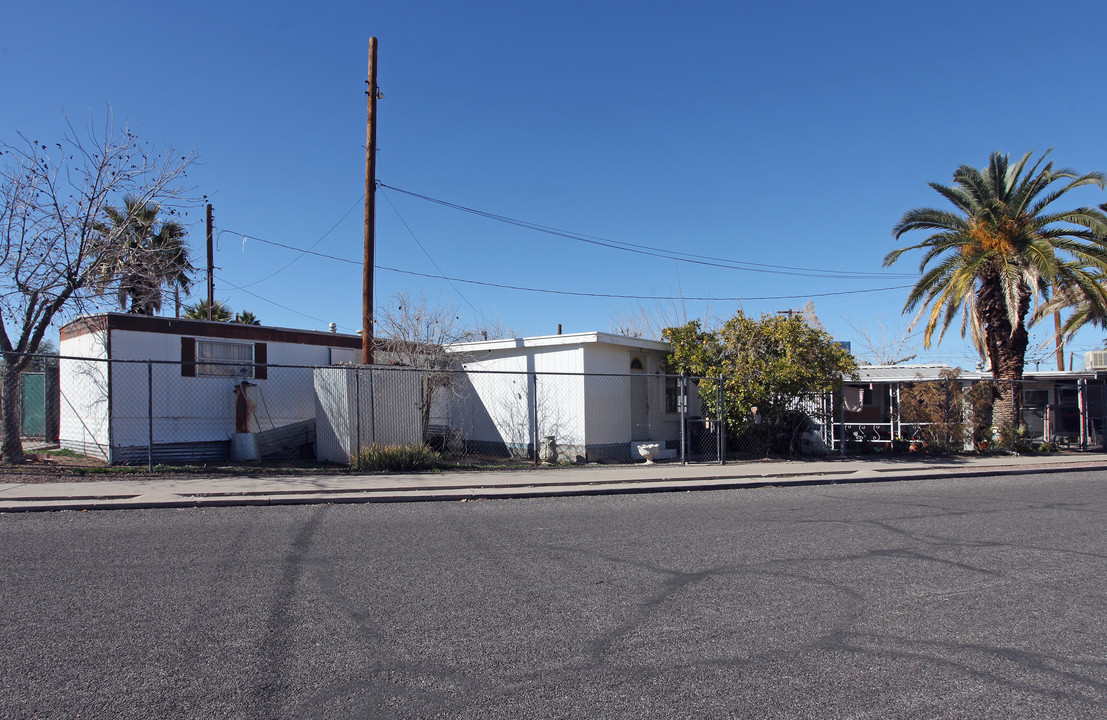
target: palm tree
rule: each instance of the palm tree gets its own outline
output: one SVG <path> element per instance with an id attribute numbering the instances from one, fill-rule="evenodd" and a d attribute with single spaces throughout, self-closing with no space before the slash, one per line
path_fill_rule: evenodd
<path id="1" fill-rule="evenodd" d="M 232 322 L 237 324 L 256 325 L 260 325 L 260 322 L 252 312 L 244 310 L 236 314 Z"/>
<path id="2" fill-rule="evenodd" d="M 101 285 L 106 286 L 115 283 L 121 308 L 126 309 L 129 301 L 130 307 L 128 312 L 149 315 L 156 314 L 162 307 L 162 287 L 169 286 L 177 293 L 181 290 L 188 291 L 191 286 L 191 273 L 195 271 L 189 259 L 185 228 L 177 222 L 160 220 L 161 207 L 136 200 L 133 196 L 124 196 L 122 208 L 105 207 L 109 222 L 97 225 L 103 238 L 114 246 L 101 269 Z"/>
<path id="3" fill-rule="evenodd" d="M 1055 313 L 1059 316 L 1062 311 L 1069 310 L 1070 314 L 1063 324 L 1058 321 L 1057 336 L 1064 341 L 1070 340 L 1079 329 L 1087 325 L 1107 327 L 1107 274 L 1100 274 L 1093 284 L 1086 288 L 1058 288 L 1053 296 L 1048 301 L 1037 308 L 1032 316 L 1032 323 Z M 1094 301 L 1088 297 L 1098 297 L 1098 301 Z"/>
<path id="4" fill-rule="evenodd" d="M 198 320 L 208 320 L 208 302 L 204 300 L 192 305 L 186 306 L 184 318 Z M 233 316 L 230 308 L 225 305 L 222 301 L 216 300 L 212 303 L 212 310 L 211 317 L 212 321 L 226 322 L 230 322 Z"/>
<path id="5" fill-rule="evenodd" d="M 1032 302 L 1063 296 L 1071 303 L 1088 302 L 1096 311 L 1107 315 L 1107 298 L 1098 283 L 1107 267 L 1107 252 L 1103 234 L 1107 229 L 1107 215 L 1094 206 L 1055 211 L 1049 207 L 1071 190 L 1088 185 L 1103 189 L 1106 181 L 1102 173 L 1080 174 L 1045 163 L 1048 152 L 1027 168 L 1031 152 L 1012 165 L 1007 155 L 994 151 L 985 170 L 963 165 L 953 174 L 953 187 L 930 182 L 930 186 L 955 206 L 956 212 L 923 207 L 908 211 L 892 231 L 896 240 L 915 229 L 933 232 L 925 240 L 887 254 L 883 266 L 891 266 L 905 251 L 925 250 L 920 266 L 921 277 L 908 296 L 904 311 L 918 310 L 915 322 L 926 316 L 924 344 L 928 349 L 937 329 L 939 343 L 957 314 L 962 316 L 961 335 L 969 331 L 978 350 L 987 357 L 997 383 L 1000 395 L 994 406 L 995 423 L 1021 424 L 1021 393 L 1016 386 L 1022 376 L 1028 340 L 1027 318 Z"/>

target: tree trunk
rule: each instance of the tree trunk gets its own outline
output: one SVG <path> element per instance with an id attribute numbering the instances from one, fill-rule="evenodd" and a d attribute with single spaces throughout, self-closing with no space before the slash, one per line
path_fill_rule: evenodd
<path id="1" fill-rule="evenodd" d="M 1025 318 L 1029 310 L 1030 292 L 1024 285 L 1020 290 L 1016 315 L 1016 326 L 1012 328 L 1000 282 L 995 276 L 984 279 L 977 293 L 977 310 L 984 325 L 985 342 L 993 377 L 996 381 L 998 396 L 993 405 L 993 425 L 997 427 L 1009 427 L 1013 434 L 1023 423 L 1021 402 L 1023 372 L 1029 337 L 1025 324 Z"/>
<path id="2" fill-rule="evenodd" d="M 0 404 L 2 404 L 3 426 L 3 436 L 1 450 L 3 464 L 19 464 L 25 462 L 21 439 L 19 384 L 22 367 L 19 365 L 5 364 L 0 379 Z"/>

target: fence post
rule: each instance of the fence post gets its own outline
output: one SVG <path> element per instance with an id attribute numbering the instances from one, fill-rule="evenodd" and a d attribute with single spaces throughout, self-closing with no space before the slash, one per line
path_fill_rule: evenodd
<path id="1" fill-rule="evenodd" d="M 725 404 L 724 377 L 720 375 L 718 389 L 718 401 L 717 405 L 718 409 L 717 428 L 717 451 L 720 464 L 726 465 L 725 414 Z"/>
<path id="2" fill-rule="evenodd" d="M 1077 382 L 1078 393 L 1077 398 L 1080 423 L 1080 447 L 1082 451 L 1086 451 L 1088 447 L 1088 425 L 1087 379 L 1081 378 Z"/>
<path id="3" fill-rule="evenodd" d="M 148 403 L 148 449 L 148 467 L 149 471 L 153 472 L 153 412 L 152 391 L 153 387 L 152 378 L 152 362 L 148 360 L 146 363 L 147 367 Z"/>
<path id="4" fill-rule="evenodd" d="M 1107 448 L 1107 383 L 1100 382 L 1100 395 L 1101 399 L 1100 406 L 1100 427 L 1098 443 L 1101 449 Z"/>
<path id="5" fill-rule="evenodd" d="M 888 387 L 889 428 L 889 452 L 893 451 L 895 447 L 895 443 L 897 435 L 895 423 L 895 402 L 893 385 L 889 382 Z"/>
<path id="6" fill-rule="evenodd" d="M 846 447 L 846 437 L 844 392 L 839 390 L 838 406 L 839 424 L 839 454 L 844 456 Z M 835 401 L 835 395 L 832 391 L 831 396 L 832 406 L 831 411 L 833 417 L 833 404 Z"/>
<path id="7" fill-rule="evenodd" d="M 50 394 L 49 390 L 50 386 L 49 360 L 45 355 L 40 357 L 43 376 L 42 406 L 43 418 L 43 439 L 44 443 L 49 443 L 53 439 L 50 431 L 51 421 L 50 404 L 49 400 Z"/>
<path id="8" fill-rule="evenodd" d="M 681 375 L 679 402 L 678 406 L 680 419 L 680 462 L 682 466 L 686 464 L 686 431 L 687 409 L 687 376 Z"/>
<path id="9" fill-rule="evenodd" d="M 351 369 L 355 376 L 355 446 L 353 454 L 354 464 L 355 468 L 360 469 L 361 431 L 361 412 L 360 389 L 360 366 L 355 365 Z"/>
<path id="10" fill-rule="evenodd" d="M 531 441 L 533 456 L 533 462 L 536 467 L 540 464 L 539 456 L 538 417 L 538 399 L 537 372 L 530 372 L 532 391 L 531 416 L 530 420 L 531 430 Z"/>
<path id="11" fill-rule="evenodd" d="M 376 370 L 371 366 L 366 368 L 368 383 L 367 401 L 369 406 L 368 420 L 369 418 L 369 445 L 377 443 L 376 412 L 376 395 L 379 385 L 376 381 L 383 371 Z"/>

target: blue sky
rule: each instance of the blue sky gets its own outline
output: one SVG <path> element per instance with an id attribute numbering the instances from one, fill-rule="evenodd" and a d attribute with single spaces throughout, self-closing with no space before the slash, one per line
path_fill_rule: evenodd
<path id="1" fill-rule="evenodd" d="M 858 340 L 846 321 L 866 327 L 900 325 L 905 290 L 823 295 L 910 284 L 918 259 L 910 256 L 887 272 L 880 261 L 895 245 L 889 231 L 907 208 L 942 204 L 926 181 L 948 182 L 958 164 L 983 165 L 994 148 L 1016 155 L 1053 148 L 1057 163 L 1084 171 L 1107 169 L 1100 76 L 1107 5 L 1093 2 L 763 3 L 566 2 L 110 3 L 40 1 L 8 7 L 0 47 L 4 100 L 0 107 L 0 138 L 19 131 L 45 138 L 61 134 L 64 113 L 79 124 L 110 106 L 149 140 L 200 153 L 190 180 L 213 200 L 218 231 L 216 296 L 276 327 L 360 329 L 367 38 L 379 37 L 378 179 L 386 185 L 490 213 L 609 240 L 739 261 L 843 272 L 835 278 L 726 269 L 634 254 L 500 223 L 387 189 L 377 194 L 377 264 L 384 267 L 506 285 L 579 293 L 698 297 L 796 297 L 740 302 L 748 314 L 799 308 L 812 295 L 822 322 L 837 338 Z M 610 329 L 610 318 L 640 309 L 656 313 L 659 302 L 532 293 L 377 270 L 377 301 L 403 290 L 454 306 L 463 323 L 497 321 L 528 335 Z M 729 316 L 740 305 L 735 301 L 661 301 L 668 314 Z M 974 356 L 956 336 L 921 358 L 973 365 Z M 203 210 L 189 214 L 194 258 L 203 262 Z M 1077 352 L 1102 344 L 1102 332 L 1083 332 L 1070 349 Z M 262 240 L 307 248 L 352 262 L 298 255 Z M 1078 202 L 1107 203 L 1107 193 L 1090 192 Z"/>

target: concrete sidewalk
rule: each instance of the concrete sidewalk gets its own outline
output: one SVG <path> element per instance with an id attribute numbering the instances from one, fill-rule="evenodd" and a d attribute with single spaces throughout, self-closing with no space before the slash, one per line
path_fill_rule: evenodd
<path id="1" fill-rule="evenodd" d="M 730 463 L 726 465 L 643 464 L 622 466 L 580 466 L 504 471 L 450 471 L 413 474 L 360 474 L 356 475 L 250 476 L 162 480 L 123 480 L 96 482 L 31 484 L 0 484 L 0 512 L 59 510 L 121 509 L 256 505 L 419 501 L 680 491 L 794 485 L 897 481 L 930 478 L 1107 470 L 1107 454 L 1089 453 L 1021 457 L 1008 456 L 882 459 L 829 459 Z"/>

